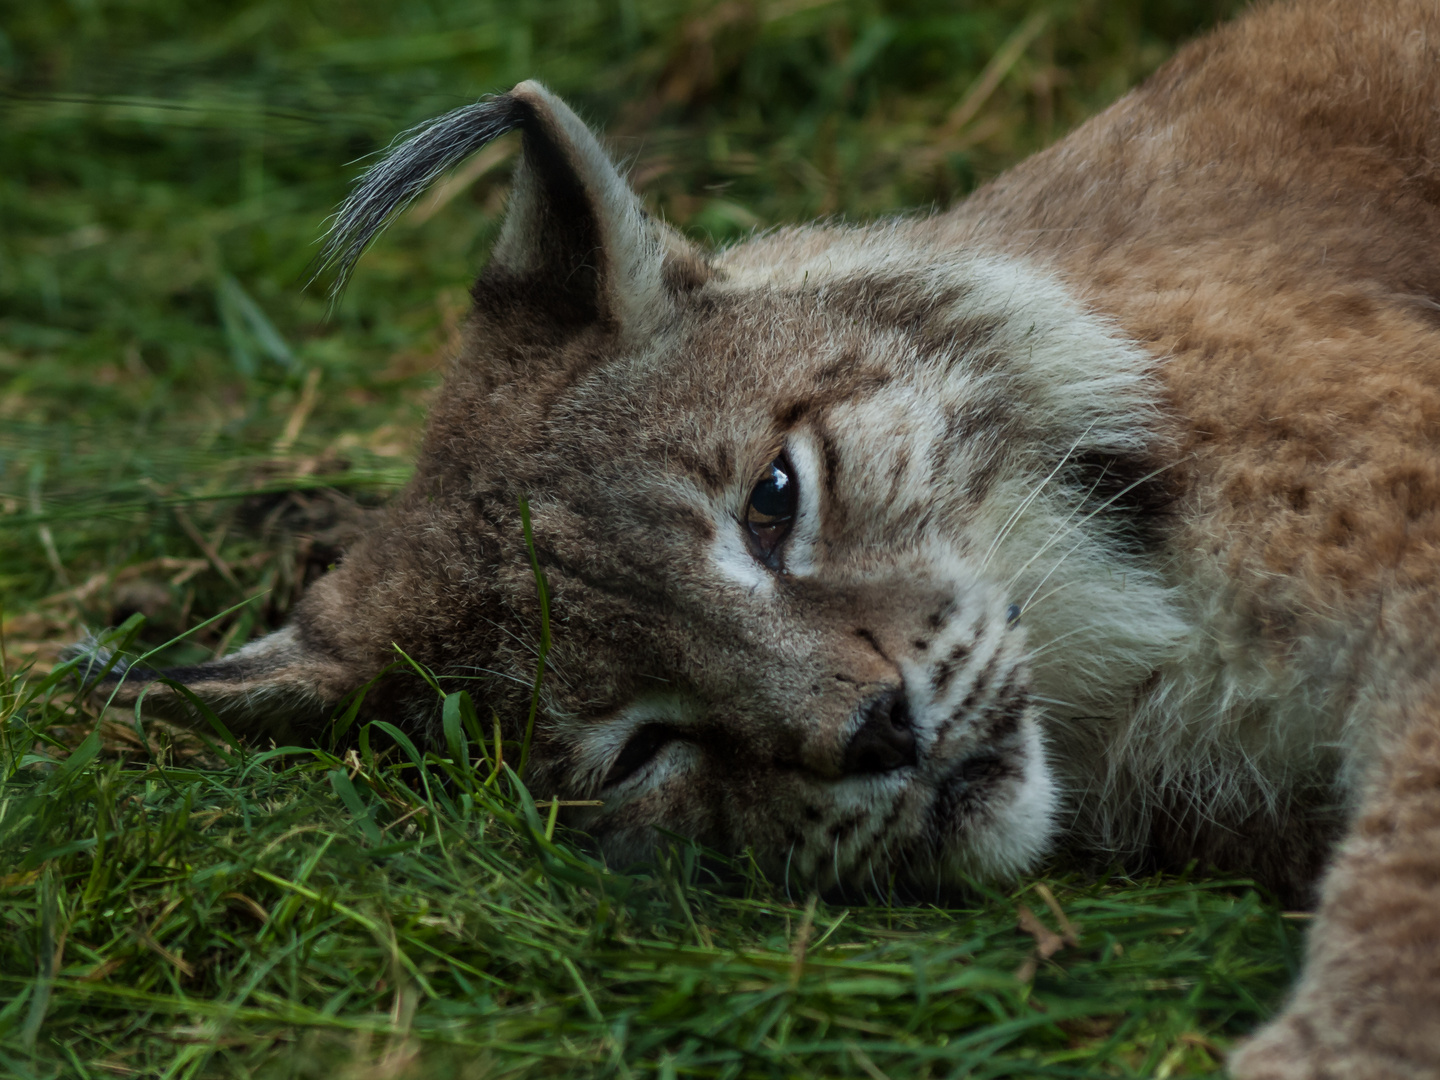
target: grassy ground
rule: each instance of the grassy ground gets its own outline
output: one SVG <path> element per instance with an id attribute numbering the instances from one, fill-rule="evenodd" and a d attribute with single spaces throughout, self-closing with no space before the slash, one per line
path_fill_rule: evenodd
<path id="1" fill-rule="evenodd" d="M 603 128 L 650 204 L 694 235 L 721 243 L 767 223 L 945 204 L 1121 94 L 1189 35 L 1238 5 L 1194 0 L 957 3 L 953 0 L 607 0 L 378 2 L 20 0 L 0 12 L 0 588 L 4 609 L 0 753 L 0 1074 L 19 1076 L 445 1076 L 449 1075 L 1186 1076 L 1216 1071 L 1223 1048 L 1270 1009 L 1296 964 L 1298 926 L 1239 882 L 1100 878 L 1065 868 L 951 911 L 816 904 L 680 848 L 661 866 L 625 873 L 602 867 L 468 737 L 424 760 L 375 728 L 359 753 L 246 751 L 80 705 L 54 658 L 83 628 L 131 623 L 131 647 L 183 662 L 226 651 L 279 622 L 304 585 L 338 555 L 359 511 L 402 484 L 428 396 L 502 208 L 510 164 L 504 148 L 477 159 L 401 221 L 367 257 L 333 318 L 319 290 L 302 288 L 322 222 L 365 157 L 405 126 L 528 76 L 542 77 Z"/>

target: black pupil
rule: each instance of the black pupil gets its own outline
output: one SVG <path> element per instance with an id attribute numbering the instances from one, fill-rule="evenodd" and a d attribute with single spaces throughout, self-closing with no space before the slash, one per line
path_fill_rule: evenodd
<path id="1" fill-rule="evenodd" d="M 771 462 L 768 475 L 757 484 L 750 497 L 750 506 L 755 517 L 777 521 L 792 518 L 795 507 L 795 488 L 788 473 L 782 467 L 782 462 Z"/>

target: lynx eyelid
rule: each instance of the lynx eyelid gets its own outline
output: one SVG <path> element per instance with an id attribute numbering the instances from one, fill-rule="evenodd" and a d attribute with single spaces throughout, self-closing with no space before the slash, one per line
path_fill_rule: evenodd
<path id="1" fill-rule="evenodd" d="M 646 723 L 630 737 L 611 766 L 602 783 L 602 789 L 612 789 L 628 780 L 652 762 L 666 746 L 680 736 L 668 725 L 656 723 Z"/>

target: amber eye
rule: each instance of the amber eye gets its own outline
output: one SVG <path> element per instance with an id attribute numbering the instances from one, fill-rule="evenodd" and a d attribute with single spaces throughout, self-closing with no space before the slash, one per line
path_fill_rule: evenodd
<path id="1" fill-rule="evenodd" d="M 798 504 L 798 486 L 790 460 L 783 454 L 766 466 L 765 472 L 750 494 L 745 515 L 747 529 L 757 554 L 768 565 L 775 566 L 778 561 L 778 547 L 792 528 Z"/>

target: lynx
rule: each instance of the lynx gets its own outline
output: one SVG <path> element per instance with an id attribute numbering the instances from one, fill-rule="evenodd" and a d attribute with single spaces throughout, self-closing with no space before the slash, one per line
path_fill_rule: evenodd
<path id="1" fill-rule="evenodd" d="M 582 121 L 535 82 L 446 115 L 408 137 L 366 175 L 338 214 L 328 249 L 346 272 L 389 217 L 447 168 L 497 135 L 518 129 L 524 144 L 502 233 L 474 288 L 465 342 L 436 401 L 413 480 L 386 517 L 310 592 L 287 627 L 217 662 L 169 672 L 250 737 L 319 738 L 338 703 L 392 663 L 395 646 L 516 722 L 526 715 L 541 611 L 519 501 L 533 512 L 533 550 L 550 584 L 554 641 L 527 780 L 537 794 L 603 803 L 573 813 L 614 864 L 644 858 L 660 826 L 725 851 L 748 850 L 775 877 L 863 894 L 1017 875 L 1051 852 L 1119 858 L 1137 869 L 1200 863 L 1252 875 L 1288 899 L 1318 903 L 1306 968 L 1284 1011 L 1231 1059 L 1240 1078 L 1440 1076 L 1440 106 L 1440 8 L 1431 0 L 1290 0 L 1257 10 L 1183 50 L 1139 90 L 947 212 L 874 223 L 783 228 L 707 252 L 648 214 Z M 371 688 L 366 707 L 432 740 L 439 722 L 434 689 L 394 671 Z M 185 702 L 147 671 L 127 671 L 120 694 L 179 714 Z"/>

